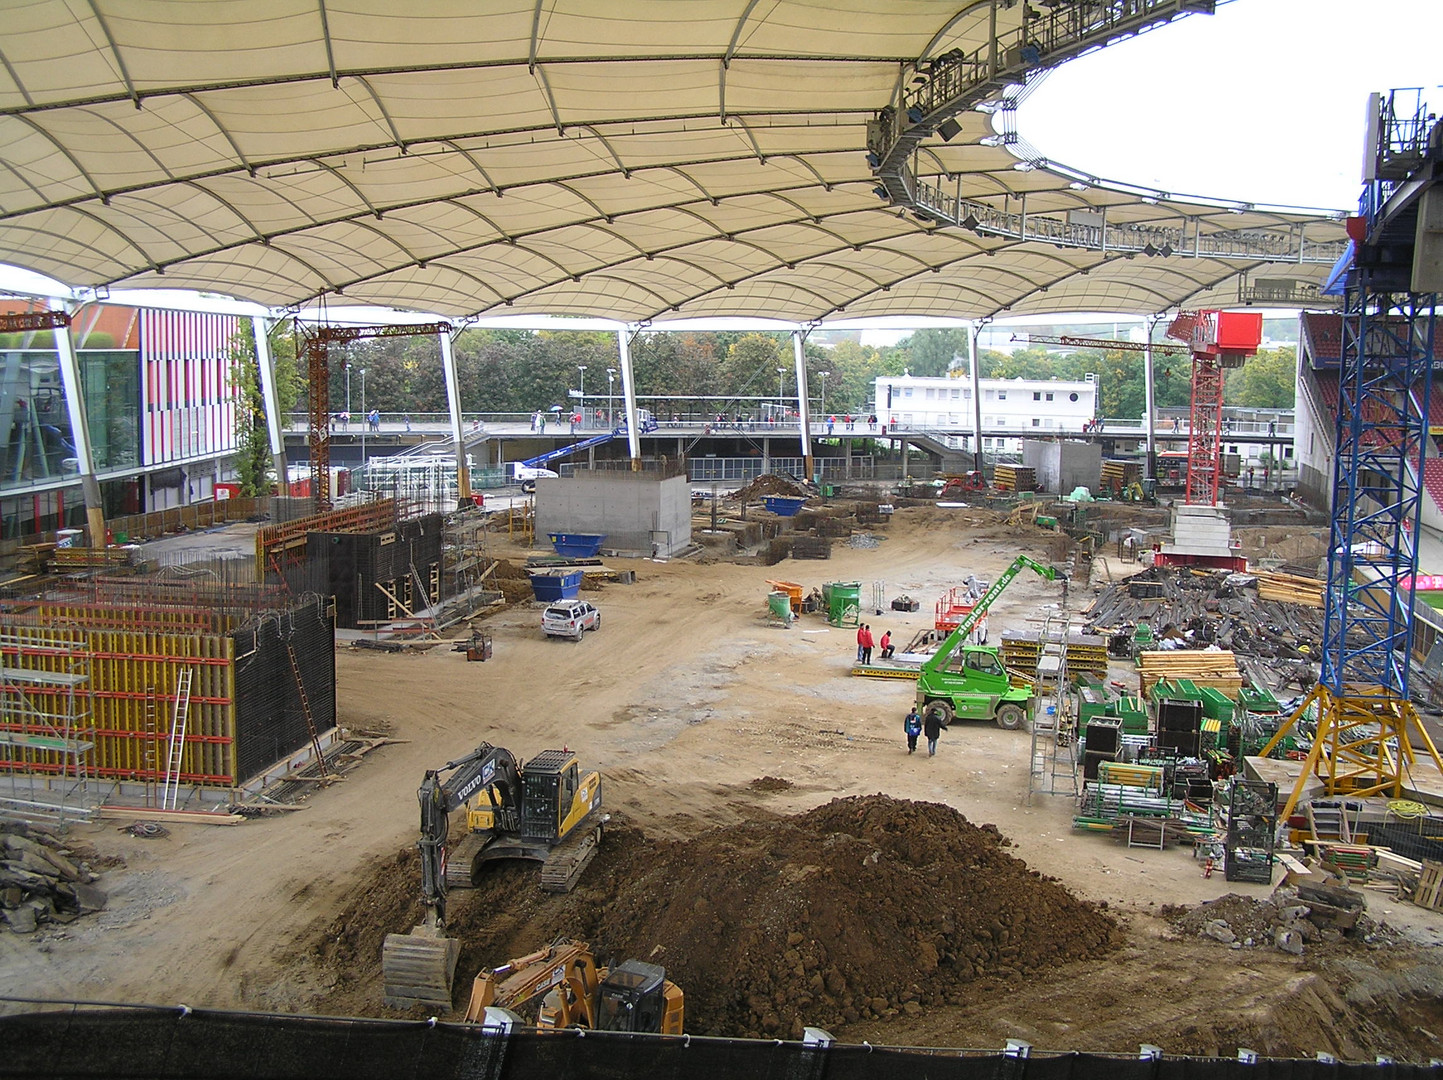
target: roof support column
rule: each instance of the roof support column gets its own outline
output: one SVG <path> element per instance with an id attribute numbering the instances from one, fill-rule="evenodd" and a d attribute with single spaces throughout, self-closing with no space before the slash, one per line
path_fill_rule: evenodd
<path id="1" fill-rule="evenodd" d="M 77 357 L 69 324 L 54 329 L 54 337 L 73 443 L 75 447 L 87 516 L 90 548 L 101 549 L 106 546 L 106 532 L 102 500 L 96 475 L 94 457 Z M 66 304 L 67 314 L 73 315 L 77 305 Z"/>
<path id="2" fill-rule="evenodd" d="M 980 477 L 984 467 L 982 447 L 982 415 L 979 360 L 978 355 L 978 336 L 980 329 L 986 320 L 981 321 L 970 321 L 966 324 L 968 332 L 969 366 L 974 406 L 974 467 Z"/>
<path id="3" fill-rule="evenodd" d="M 262 316 L 254 316 L 251 320 L 255 342 L 257 367 L 259 372 L 272 466 L 275 471 L 279 491 L 287 492 L 288 469 L 285 451 L 273 354 L 268 343 L 269 320 Z"/>
<path id="4" fill-rule="evenodd" d="M 1153 351 L 1153 334 L 1160 317 L 1156 315 L 1149 315 L 1145 321 L 1146 335 L 1144 352 L 1145 401 L 1146 451 L 1146 477 L 1156 477 L 1155 406 L 1154 396 L 1155 391 Z"/>
<path id="5" fill-rule="evenodd" d="M 814 480 L 809 411 L 809 398 L 804 346 L 805 333 L 799 329 L 793 333 L 795 371 L 799 417 L 801 453 L 804 459 L 805 479 Z"/>
<path id="6" fill-rule="evenodd" d="M 457 372 L 451 336 L 445 329 L 438 333 L 452 434 L 456 449 L 458 500 L 462 507 L 470 505 L 472 500 L 469 478 L 469 470 L 460 408 Z"/>
<path id="7" fill-rule="evenodd" d="M 632 328 L 628 326 L 618 330 L 619 364 L 623 394 L 629 455 L 633 472 L 641 471 L 640 431 L 637 413 L 636 397 L 629 345 Z"/>

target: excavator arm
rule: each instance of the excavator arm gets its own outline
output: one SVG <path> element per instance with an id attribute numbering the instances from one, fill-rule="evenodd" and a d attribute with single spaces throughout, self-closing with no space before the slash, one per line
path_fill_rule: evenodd
<path id="1" fill-rule="evenodd" d="M 496 805 L 514 807 L 520 804 L 521 786 L 519 767 L 513 755 L 505 749 L 483 743 L 473 752 L 426 773 L 418 792 L 421 816 L 418 846 L 421 862 L 422 897 L 438 928 L 444 926 L 446 893 L 445 872 L 450 814 L 483 788 L 491 788 Z"/>
<path id="2" fill-rule="evenodd" d="M 595 958 L 587 944 L 561 939 L 549 947 L 508 961 L 495 969 L 481 971 L 475 978 L 466 1013 L 466 1021 L 481 1022 L 488 1006 L 497 1006 L 528 1015 L 555 989 L 556 994 L 547 1001 L 549 1023 L 537 1026 L 567 1027 L 571 1026 L 594 1027 L 593 1008 L 600 979 Z"/>
<path id="3" fill-rule="evenodd" d="M 922 666 L 922 672 L 933 672 L 946 670 L 952 656 L 979 622 L 984 618 L 991 604 L 1024 568 L 1030 568 L 1049 581 L 1066 576 L 1052 567 L 1041 564 L 1024 555 L 1019 555 L 978 601 L 952 632 L 942 642 L 932 656 Z"/>

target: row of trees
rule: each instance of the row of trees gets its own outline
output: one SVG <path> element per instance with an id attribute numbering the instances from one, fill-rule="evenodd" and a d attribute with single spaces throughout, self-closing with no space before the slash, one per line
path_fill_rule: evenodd
<path id="1" fill-rule="evenodd" d="M 575 404 L 568 391 L 580 389 L 583 364 L 588 402 L 601 403 L 610 388 L 621 395 L 619 374 L 608 383 L 607 369 L 618 369 L 618 343 L 613 333 L 470 329 L 458 335 L 454 347 L 463 413 L 524 413 Z M 630 345 L 638 393 L 718 399 L 705 403 L 707 412 L 757 413 L 757 398 L 776 399 L 779 379 L 787 396 L 795 396 L 793 344 L 786 333 L 738 332 L 640 333 Z M 812 396 L 828 413 L 864 415 L 874 410 L 875 379 L 886 376 L 947 374 L 959 357 L 965 371 L 968 346 L 966 329 L 922 329 L 890 346 L 862 345 L 855 335 L 827 331 L 806 342 L 805 353 Z M 332 349 L 328 411 L 360 414 L 363 406 L 391 413 L 423 414 L 446 412 L 445 382 L 435 337 L 368 339 Z M 979 354 L 983 378 L 1080 379 L 1090 372 L 1098 377 L 1101 414 L 1106 417 L 1141 417 L 1145 399 L 1142 357 L 1136 352 L 1091 350 L 1055 351 L 1039 346 L 1006 353 L 983 349 Z M 1227 378 L 1225 392 L 1229 404 L 1280 409 L 1293 405 L 1294 349 L 1264 350 Z M 302 346 L 299 329 L 285 325 L 271 335 L 283 413 L 305 405 L 305 380 L 297 358 Z M 1190 365 L 1186 358 L 1158 358 L 1154 399 L 1159 407 L 1187 406 L 1190 392 Z M 239 386 L 252 388 L 243 415 L 265 435 L 248 321 L 233 348 Z M 263 467 L 265 454 L 251 450 L 252 469 Z M 658 403 L 654 412 L 679 411 Z"/>
<path id="2" fill-rule="evenodd" d="M 620 395 L 619 374 L 608 383 L 607 370 L 619 367 L 616 336 L 605 332 L 542 332 L 480 329 L 463 332 L 454 343 L 463 412 L 523 413 L 573 401 L 568 392 L 580 389 L 584 364 L 587 399 L 600 402 L 610 388 Z M 722 398 L 714 411 L 747 411 L 747 398 L 776 398 L 779 367 L 786 397 L 795 395 L 793 348 L 789 334 L 754 332 L 641 333 L 631 344 L 633 369 L 639 394 Z M 877 378 L 908 373 L 924 377 L 946 374 L 957 356 L 965 370 L 967 345 L 965 329 L 923 329 L 891 346 L 862 345 L 852 336 L 834 335 L 829 346 L 808 340 L 805 350 L 812 396 L 819 403 L 824 381 L 827 412 L 870 412 Z M 346 408 L 346 368 L 350 368 L 351 411 L 360 413 L 359 370 L 366 370 L 366 405 L 388 412 L 432 413 L 446 410 L 445 384 L 434 337 L 371 339 L 331 350 L 330 411 Z M 1099 378 L 1102 415 L 1109 417 L 1141 417 L 1145 398 L 1141 355 L 1134 352 L 1091 350 L 1055 351 L 1039 346 L 1006 353 L 983 349 L 980 356 L 983 378 L 1080 379 L 1090 372 Z M 1265 350 L 1228 376 L 1225 395 L 1229 404 L 1280 409 L 1293 405 L 1294 349 Z M 1163 407 L 1187 405 L 1191 389 L 1188 359 L 1175 357 L 1156 361 L 1156 402 Z M 284 365 L 290 360 L 293 381 L 298 340 L 281 335 L 272 342 Z"/>

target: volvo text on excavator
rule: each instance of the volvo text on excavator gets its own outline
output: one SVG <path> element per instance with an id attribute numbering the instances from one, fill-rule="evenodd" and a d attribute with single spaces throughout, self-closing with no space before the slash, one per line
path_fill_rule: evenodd
<path id="1" fill-rule="evenodd" d="M 487 1007 L 505 1008 L 518 1015 L 524 1024 L 542 1029 L 583 1028 L 598 1030 L 682 1034 L 685 1001 L 682 990 L 666 978 L 663 967 L 631 959 L 609 969 L 599 966 L 588 944 L 560 939 L 548 947 L 476 975 L 466 1013 L 467 1022 L 485 1022 Z"/>
<path id="2" fill-rule="evenodd" d="M 388 934 L 382 957 L 386 1004 L 403 1009 L 417 1003 L 448 1009 L 459 943 L 444 936 L 448 890 L 476 886 L 483 863 L 500 859 L 527 859 L 541 862 L 541 887 L 550 892 L 569 892 L 597 851 L 604 820 L 599 772 L 582 773 L 574 754 L 567 750 L 544 750 L 522 765 L 509 751 L 483 742 L 475 751 L 426 774 L 418 793 L 421 814 L 420 851 L 422 899 L 428 911 L 424 922 L 407 934 Z M 454 850 L 448 847 L 451 813 L 465 806 L 466 834 Z"/>

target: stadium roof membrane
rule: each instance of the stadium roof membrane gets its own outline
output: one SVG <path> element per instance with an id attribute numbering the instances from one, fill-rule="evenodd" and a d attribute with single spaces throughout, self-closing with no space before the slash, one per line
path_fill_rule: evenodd
<path id="1" fill-rule="evenodd" d="M 459 317 L 537 314 L 645 322 L 749 316 L 808 321 L 1102 311 L 1135 312 L 1238 303 L 1240 278 L 1260 301 L 1293 301 L 1322 280 L 1345 237 L 1335 216 L 1121 190 L 1012 153 L 1015 92 L 1040 70 L 1135 32 L 1173 33 L 1168 22 L 1212 5 L 1184 0 L 951 0 L 418 0 L 20 0 L 7 6 L 0 59 L 0 259 L 81 288 L 193 288 L 286 308 L 310 303 L 371 304 Z"/>

